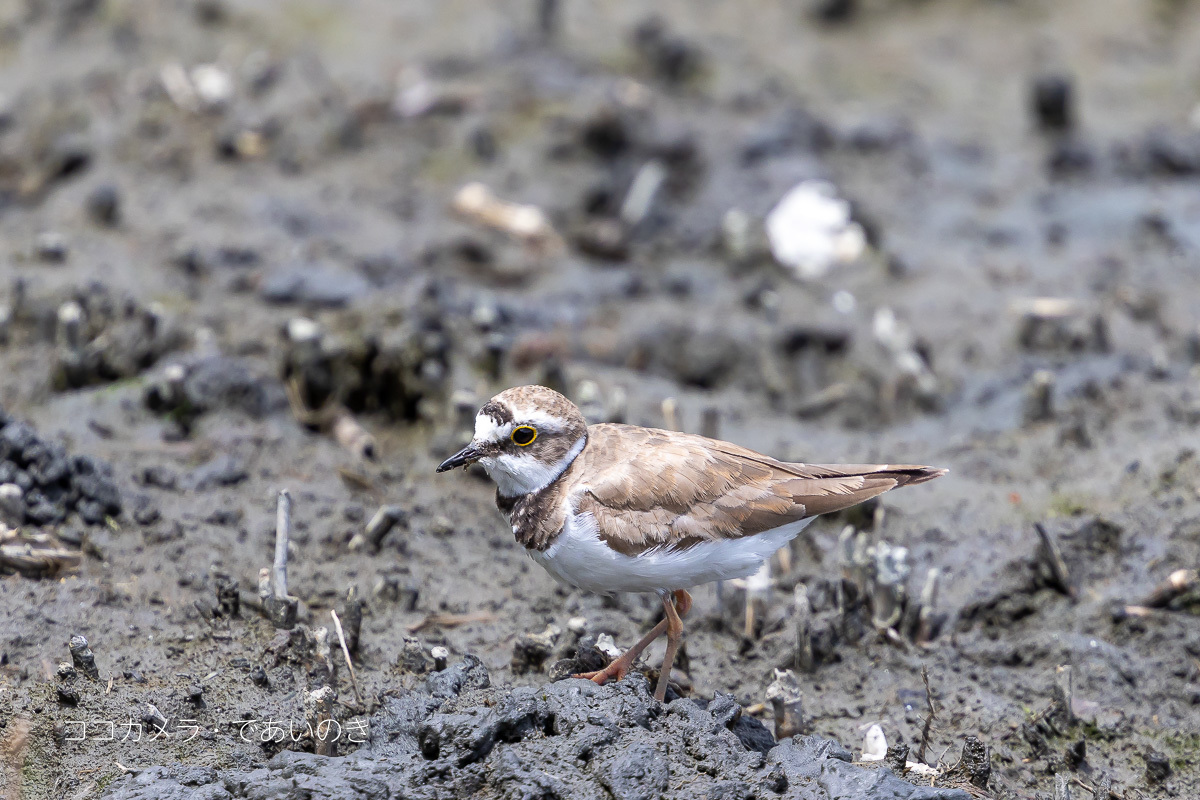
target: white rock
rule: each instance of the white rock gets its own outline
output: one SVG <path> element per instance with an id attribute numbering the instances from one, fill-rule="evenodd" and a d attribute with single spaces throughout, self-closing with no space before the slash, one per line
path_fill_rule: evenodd
<path id="1" fill-rule="evenodd" d="M 600 652 L 609 657 L 614 659 L 619 657 L 623 653 L 616 644 L 612 636 L 608 634 L 600 634 L 597 638 L 596 647 Z"/>
<path id="2" fill-rule="evenodd" d="M 191 82 L 196 96 L 203 105 L 209 108 L 217 108 L 228 102 L 233 97 L 234 85 L 231 75 L 224 69 L 214 64 L 203 64 L 193 68 L 190 74 Z"/>
<path id="3" fill-rule="evenodd" d="M 878 724 L 872 724 L 866 731 L 860 761 L 876 761 L 883 760 L 886 756 L 888 745 L 882 727 Z"/>
<path id="4" fill-rule="evenodd" d="M 833 266 L 850 262 L 858 258 L 865 249 L 865 234 L 861 226 L 851 219 L 849 203 L 838 197 L 835 187 L 826 181 L 810 180 L 798 184 L 785 195 L 766 217 L 765 226 L 772 253 L 779 263 L 791 269 L 800 279 L 815 280 L 826 274 Z"/>

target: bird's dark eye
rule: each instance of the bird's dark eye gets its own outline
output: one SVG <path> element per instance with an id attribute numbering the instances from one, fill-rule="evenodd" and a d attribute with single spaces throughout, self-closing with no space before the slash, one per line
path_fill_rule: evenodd
<path id="1" fill-rule="evenodd" d="M 512 442 L 522 447 L 532 444 L 536 439 L 538 434 L 536 429 L 532 426 L 526 425 L 522 425 L 515 428 L 510 437 Z"/>

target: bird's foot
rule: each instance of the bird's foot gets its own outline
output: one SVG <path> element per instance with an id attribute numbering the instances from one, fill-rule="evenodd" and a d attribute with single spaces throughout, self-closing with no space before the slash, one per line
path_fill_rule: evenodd
<path id="1" fill-rule="evenodd" d="M 603 669 L 595 671 L 574 674 L 570 677 L 574 678 L 590 680 L 599 685 L 604 685 L 608 680 L 613 679 L 620 681 L 626 676 L 629 670 L 629 664 L 625 663 L 624 659 L 618 658 Z"/>

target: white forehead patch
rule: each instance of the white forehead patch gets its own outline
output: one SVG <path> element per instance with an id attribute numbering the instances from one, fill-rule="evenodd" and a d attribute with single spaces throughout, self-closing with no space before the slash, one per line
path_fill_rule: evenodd
<path id="1" fill-rule="evenodd" d="M 494 418 L 487 414 L 480 414 L 476 416 L 475 425 L 474 440 L 481 442 L 494 441 L 499 441 L 509 438 L 515 423 L 498 424 Z"/>

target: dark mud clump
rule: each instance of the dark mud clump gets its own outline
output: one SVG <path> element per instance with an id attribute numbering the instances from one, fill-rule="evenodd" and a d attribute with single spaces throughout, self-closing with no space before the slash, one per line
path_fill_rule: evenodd
<path id="1" fill-rule="evenodd" d="M 70 455 L 62 444 L 41 437 L 33 427 L 23 422 L 8 418 L 0 408 L 0 522 L 16 528 L 23 525 L 50 526 L 65 523 L 74 512 L 84 524 L 99 525 L 108 517 L 119 515 L 123 509 L 120 492 L 112 479 L 112 467 L 104 462 L 86 455 Z"/>
<path id="2" fill-rule="evenodd" d="M 709 702 L 681 698 L 663 707 L 652 698 L 648 681 L 639 673 L 604 687 L 575 679 L 538 687 L 492 688 L 486 668 L 470 655 L 463 661 L 428 677 L 422 689 L 386 697 L 370 720 L 369 741 L 346 757 L 334 758 L 283 750 L 260 769 L 245 770 L 169 765 L 149 768 L 115 781 L 103 796 L 112 800 L 145 800 L 318 797 L 497 798 L 726 798 L 779 797 L 815 800 L 848 797 L 873 800 L 968 800 L 964 790 L 915 786 L 896 777 L 887 767 L 869 768 L 852 764 L 851 754 L 836 743 L 810 735 L 776 744 L 759 722 L 742 715 L 735 701 L 721 695 Z"/>

